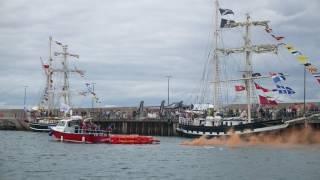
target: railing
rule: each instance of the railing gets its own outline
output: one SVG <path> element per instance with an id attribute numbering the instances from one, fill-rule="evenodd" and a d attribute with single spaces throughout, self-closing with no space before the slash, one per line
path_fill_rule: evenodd
<path id="1" fill-rule="evenodd" d="M 107 135 L 105 134 L 109 135 L 112 131 L 113 130 L 103 130 L 87 129 L 77 129 L 77 127 L 74 131 L 75 134 L 87 134 L 102 135 Z"/>

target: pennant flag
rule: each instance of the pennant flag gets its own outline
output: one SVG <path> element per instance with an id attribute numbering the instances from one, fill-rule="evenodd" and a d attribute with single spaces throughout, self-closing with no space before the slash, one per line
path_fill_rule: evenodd
<path id="1" fill-rule="evenodd" d="M 270 92 L 270 90 L 265 88 L 264 88 L 256 83 L 254 83 L 257 90 L 262 90 L 264 92 Z"/>
<path id="2" fill-rule="evenodd" d="M 299 55 L 298 57 L 297 55 L 297 60 L 302 64 L 306 64 L 308 61 L 308 57 L 303 55 Z"/>
<path id="3" fill-rule="evenodd" d="M 299 51 L 295 50 L 294 50 L 290 52 L 292 53 L 290 54 L 296 55 L 294 56 L 301 55 L 303 54 Z"/>
<path id="4" fill-rule="evenodd" d="M 62 46 L 62 43 L 57 41 L 55 41 L 56 44 Z"/>
<path id="5" fill-rule="evenodd" d="M 317 68 L 315 66 L 311 65 L 307 66 L 306 67 L 307 71 L 312 74 L 318 73 L 317 72 Z"/>
<path id="6" fill-rule="evenodd" d="M 277 85 L 277 89 L 273 89 L 273 91 L 276 91 L 280 94 L 287 94 L 292 95 L 290 94 L 295 94 L 295 92 L 292 88 L 288 87 L 285 87 L 281 85 Z"/>
<path id="7" fill-rule="evenodd" d="M 320 73 L 313 73 L 312 75 L 317 79 L 318 83 L 320 83 Z"/>
<path id="8" fill-rule="evenodd" d="M 259 100 L 261 105 L 278 105 L 278 103 L 274 100 L 269 100 L 267 97 L 259 95 Z"/>
<path id="9" fill-rule="evenodd" d="M 282 36 L 276 36 L 272 34 L 270 35 L 275 39 L 279 41 L 283 39 L 285 38 Z"/>
<path id="10" fill-rule="evenodd" d="M 246 89 L 245 86 L 241 85 L 235 85 L 235 91 L 240 92 L 240 91 L 244 91 Z"/>
<path id="11" fill-rule="evenodd" d="M 232 20 L 223 19 L 222 17 L 220 27 L 223 28 L 230 28 L 234 26 L 232 25 L 236 22 Z"/>
<path id="12" fill-rule="evenodd" d="M 294 47 L 290 45 L 285 45 L 285 48 L 290 52 L 294 51 Z"/>
<path id="13" fill-rule="evenodd" d="M 266 27 L 265 30 L 267 33 L 271 33 L 272 31 L 272 29 L 268 27 Z"/>
<path id="14" fill-rule="evenodd" d="M 283 73 L 270 73 L 270 74 L 272 77 L 274 83 L 278 83 L 279 82 L 287 80 L 286 79 Z"/>
<path id="15" fill-rule="evenodd" d="M 254 73 L 253 72 L 252 77 L 258 77 L 262 75 L 259 73 Z"/>
<path id="16" fill-rule="evenodd" d="M 234 12 L 233 11 L 229 9 L 225 9 L 219 8 L 220 14 L 223 16 L 229 14 L 233 14 L 234 16 Z"/>

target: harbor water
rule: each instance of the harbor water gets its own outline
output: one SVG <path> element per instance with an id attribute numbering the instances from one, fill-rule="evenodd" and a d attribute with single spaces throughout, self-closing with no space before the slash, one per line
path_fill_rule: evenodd
<path id="1" fill-rule="evenodd" d="M 261 145 L 257 145 L 236 147 L 230 147 L 222 145 L 212 146 L 198 146 L 182 145 L 182 143 L 191 139 L 172 137 L 158 137 L 162 143 L 155 145 L 120 145 L 98 144 L 84 144 L 64 143 L 53 141 L 52 138 L 45 133 L 40 133 L 17 131 L 0 131 L 1 142 L 0 149 L 0 180 L 15 180 L 70 179 L 148 179 L 186 180 L 199 179 L 217 179 L 221 180 L 226 179 L 249 180 L 247 179 L 271 180 L 309 180 L 320 179 L 320 145 L 300 145 L 289 147 L 274 147 Z"/>

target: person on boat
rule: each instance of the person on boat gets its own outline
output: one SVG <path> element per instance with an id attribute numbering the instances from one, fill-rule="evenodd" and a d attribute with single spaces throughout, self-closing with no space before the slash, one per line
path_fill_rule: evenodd
<path id="1" fill-rule="evenodd" d="M 247 118 L 247 114 L 246 110 L 243 110 L 240 115 L 241 118 Z"/>

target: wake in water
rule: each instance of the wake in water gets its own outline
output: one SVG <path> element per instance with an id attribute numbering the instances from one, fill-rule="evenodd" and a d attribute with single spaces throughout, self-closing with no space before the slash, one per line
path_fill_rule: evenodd
<path id="1" fill-rule="evenodd" d="M 311 127 L 306 127 L 302 128 L 297 128 L 289 129 L 283 132 L 279 133 L 268 133 L 266 134 L 262 133 L 254 135 L 250 135 L 242 136 L 236 134 L 226 137 L 217 137 L 209 139 L 205 136 L 189 141 L 185 141 L 181 143 L 182 145 L 199 146 L 212 146 L 223 145 L 231 147 L 243 146 L 258 145 L 267 145 L 280 146 L 303 145 L 316 144 L 320 144 L 320 131 L 313 130 Z"/>

